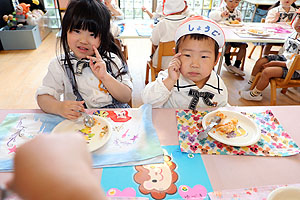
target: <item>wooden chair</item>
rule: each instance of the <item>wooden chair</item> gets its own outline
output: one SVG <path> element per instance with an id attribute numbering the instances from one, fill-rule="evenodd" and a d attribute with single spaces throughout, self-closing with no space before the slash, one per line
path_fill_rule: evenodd
<path id="1" fill-rule="evenodd" d="M 125 60 L 128 60 L 128 50 L 127 45 L 124 45 L 121 41 L 120 39 L 116 38 L 115 37 L 115 42 L 119 47 L 124 56 Z"/>
<path id="2" fill-rule="evenodd" d="M 145 84 L 148 84 L 149 80 L 149 70 L 151 73 L 151 81 L 154 81 L 156 78 L 159 72 L 161 71 L 162 59 L 163 56 L 174 56 L 175 54 L 173 49 L 175 48 L 175 41 L 172 41 L 168 42 L 160 42 L 158 46 L 158 59 L 157 66 L 153 66 L 153 62 L 152 59 L 149 61 L 147 61 L 146 70 Z"/>
<path id="3" fill-rule="evenodd" d="M 291 79 L 292 76 L 295 71 L 296 70 L 300 70 L 300 55 L 296 55 L 296 56 L 285 78 L 273 78 L 270 80 L 271 90 L 271 106 L 276 105 L 276 89 L 278 88 L 282 88 L 281 93 L 286 94 L 288 88 L 291 87 L 300 87 L 300 79 L 294 80 Z M 252 90 L 256 85 L 261 75 L 261 72 L 257 74 L 251 86 L 250 90 Z"/>

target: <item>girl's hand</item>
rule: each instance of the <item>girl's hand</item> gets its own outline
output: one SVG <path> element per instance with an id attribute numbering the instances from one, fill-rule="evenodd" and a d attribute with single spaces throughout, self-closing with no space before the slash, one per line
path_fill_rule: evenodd
<path id="1" fill-rule="evenodd" d="M 278 66 L 278 62 L 276 61 L 271 61 L 267 63 L 266 63 L 263 65 L 262 66 L 264 69 L 268 67 L 271 67 Z"/>
<path id="2" fill-rule="evenodd" d="M 77 111 L 84 111 L 84 107 L 83 105 L 84 101 L 63 101 L 62 103 L 61 101 L 59 108 L 58 107 L 59 113 L 59 115 L 68 119 L 72 120 L 76 119 L 82 115 Z"/>
<path id="3" fill-rule="evenodd" d="M 170 62 L 168 69 L 168 75 L 171 80 L 176 81 L 179 79 L 180 73 L 181 62 L 179 58 L 181 55 L 181 53 L 178 53 L 175 55 L 174 56 Z"/>
<path id="4" fill-rule="evenodd" d="M 277 22 L 280 17 L 280 12 L 276 12 L 275 16 L 275 20 L 273 21 L 274 23 Z"/>
<path id="5" fill-rule="evenodd" d="M 102 59 L 102 58 L 97 49 L 94 45 L 93 47 L 96 57 L 88 56 L 87 57 L 89 60 L 90 58 L 90 63 L 89 63 L 92 70 L 95 75 L 99 80 L 103 80 L 108 75 L 106 68 L 106 64 Z"/>

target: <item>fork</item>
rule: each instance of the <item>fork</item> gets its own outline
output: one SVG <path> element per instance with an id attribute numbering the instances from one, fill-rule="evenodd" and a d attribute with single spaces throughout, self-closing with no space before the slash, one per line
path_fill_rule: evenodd
<path id="1" fill-rule="evenodd" d="M 91 116 L 85 112 L 79 110 L 78 112 L 82 114 L 83 116 L 83 121 L 85 125 L 85 126 L 90 127 L 92 127 L 95 123 L 94 119 L 91 117 L 93 116 Z"/>
<path id="2" fill-rule="evenodd" d="M 208 133 L 214 126 L 219 124 L 221 122 L 221 118 L 218 116 L 214 116 L 216 117 L 213 117 L 209 124 L 204 131 L 205 132 L 199 133 L 199 134 L 197 138 L 199 139 L 197 140 L 201 140 L 207 138 L 208 134 Z"/>

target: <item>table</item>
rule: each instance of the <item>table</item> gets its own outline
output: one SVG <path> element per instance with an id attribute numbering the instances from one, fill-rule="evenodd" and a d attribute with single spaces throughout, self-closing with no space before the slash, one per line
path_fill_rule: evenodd
<path id="1" fill-rule="evenodd" d="M 245 31 L 249 29 L 261 29 L 268 30 L 276 28 L 283 28 L 288 30 L 291 32 L 293 31 L 292 27 L 288 25 L 285 23 L 255 23 L 251 22 L 249 23 L 244 23 L 244 26 L 238 27 L 229 26 L 222 24 L 220 25 L 223 30 L 225 34 L 225 41 L 228 42 L 247 42 L 245 43 L 251 42 L 272 43 L 284 43 L 286 37 L 291 33 L 279 33 L 281 34 L 274 33 L 270 34 L 270 36 L 265 37 L 257 36 L 245 35 L 242 37 L 238 34 L 236 33 L 240 32 Z M 217 72 L 217 74 L 220 74 L 220 71 L 222 66 L 223 58 L 225 50 L 225 45 L 222 49 L 222 53 L 220 58 L 219 61 Z"/>
<path id="2" fill-rule="evenodd" d="M 154 22 L 152 19 L 148 20 L 138 19 L 133 20 L 129 19 L 124 19 L 126 20 L 122 20 L 114 21 L 114 24 L 123 26 L 124 28 L 124 29 L 118 37 L 118 38 L 123 39 L 131 39 L 146 38 L 150 38 L 151 34 L 152 34 L 152 30 L 154 26 Z M 140 34 L 138 33 L 139 31 L 140 33 Z"/>
<path id="3" fill-rule="evenodd" d="M 248 156 L 213 155 L 202 155 L 203 160 L 214 191 L 218 190 L 244 188 L 256 186 L 283 184 L 292 184 L 300 182 L 300 174 L 299 170 L 300 162 L 300 154 L 288 157 L 270 157 Z M 299 135 L 300 125 L 299 120 L 300 106 L 263 106 L 259 107 L 228 107 L 225 109 L 237 111 L 259 112 L 268 109 L 272 110 L 272 111 L 286 131 L 299 146 L 300 142 L 300 133 Z M 153 109 L 153 124 L 157 131 L 162 146 L 163 145 L 178 145 L 178 135 L 176 126 L 175 109 Z M 40 113 L 42 110 L 0 110 L 0 121 L 2 121 L 8 113 L 28 113 L 33 112 Z M 12 173 L 0 173 L 0 185 L 6 181 L 11 177 Z M 100 184 L 102 169 L 94 169 L 93 172 L 98 179 Z M 278 173 L 278 171 L 282 171 L 282 173 Z"/>

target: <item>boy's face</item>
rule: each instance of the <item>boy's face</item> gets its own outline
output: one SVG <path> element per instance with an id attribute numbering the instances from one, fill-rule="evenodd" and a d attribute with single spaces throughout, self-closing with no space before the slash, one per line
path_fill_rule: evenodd
<path id="1" fill-rule="evenodd" d="M 180 71 L 183 76 L 202 86 L 205 84 L 209 77 L 212 70 L 217 63 L 218 59 L 215 62 L 215 41 L 210 38 L 202 40 L 197 40 L 191 39 L 189 35 L 181 43 L 178 52 L 181 53 L 180 59 L 181 63 Z"/>
<path id="2" fill-rule="evenodd" d="M 239 5 L 240 1 L 241 0 L 225 0 L 225 4 L 226 3 L 229 10 L 232 11 Z"/>
<path id="3" fill-rule="evenodd" d="M 300 14 L 297 14 L 297 15 L 292 25 L 295 31 L 299 33 L 300 33 Z"/>
<path id="4" fill-rule="evenodd" d="M 284 7 L 290 7 L 292 3 L 293 4 L 296 0 L 280 0 L 280 2 L 283 8 Z"/>

